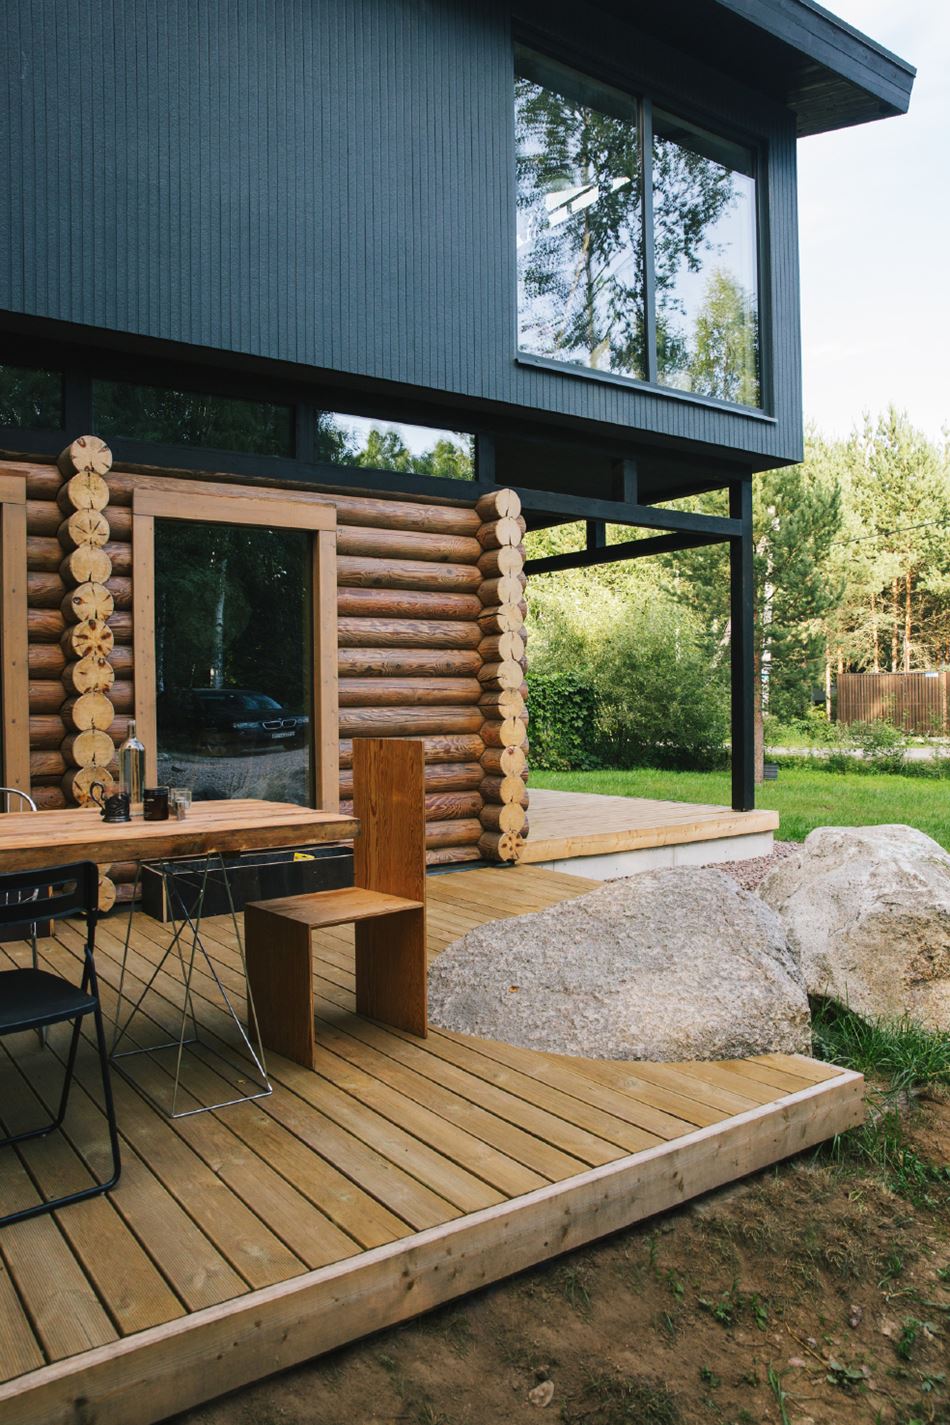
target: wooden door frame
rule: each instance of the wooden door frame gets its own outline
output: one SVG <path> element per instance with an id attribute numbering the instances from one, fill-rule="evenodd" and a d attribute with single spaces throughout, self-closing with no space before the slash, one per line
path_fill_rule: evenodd
<path id="1" fill-rule="evenodd" d="M 157 775 L 154 528 L 155 518 L 245 525 L 306 531 L 312 534 L 312 674 L 311 741 L 314 763 L 313 789 L 317 808 L 335 812 L 339 807 L 339 718 L 337 652 L 336 507 L 327 499 L 275 489 L 148 476 L 133 477 L 132 526 L 133 673 L 136 723 L 146 748 L 146 778 L 153 783 Z"/>
<path id="2" fill-rule="evenodd" d="M 0 606 L 0 621 L 2 625 L 2 736 L 2 784 L 30 793 L 30 771 L 27 570 L 26 481 L 23 475 L 0 472 L 0 579 L 2 583 L 2 602 Z"/>

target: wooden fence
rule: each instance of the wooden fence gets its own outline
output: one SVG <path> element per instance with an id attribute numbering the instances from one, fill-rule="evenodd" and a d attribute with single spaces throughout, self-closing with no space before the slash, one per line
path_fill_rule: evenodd
<path id="1" fill-rule="evenodd" d="M 842 723 L 883 719 L 910 732 L 924 734 L 946 734 L 950 729 L 948 725 L 948 693 L 950 689 L 950 670 L 931 673 L 879 673 L 839 674 L 837 681 L 837 720 Z"/>

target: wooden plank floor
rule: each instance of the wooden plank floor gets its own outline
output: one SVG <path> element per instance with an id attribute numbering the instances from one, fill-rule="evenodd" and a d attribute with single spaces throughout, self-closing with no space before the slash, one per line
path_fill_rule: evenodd
<path id="1" fill-rule="evenodd" d="M 206 1398 L 407 1317 L 763 1166 L 860 1121 L 861 1078 L 804 1058 L 769 1055 L 745 1062 L 667 1065 L 578 1060 L 438 1031 L 422 1041 L 354 1015 L 352 931 L 341 926 L 314 936 L 319 1048 L 315 1074 L 275 1057 L 269 1066 L 276 1090 L 270 1098 L 172 1122 L 152 1109 L 132 1083 L 114 1080 L 125 1164 L 117 1191 L 0 1232 L 0 1404 L 1 1425 L 53 1425 L 87 1418 L 101 1425 L 146 1425 Z M 82 1046 L 66 1132 L 0 1156 L 0 1211 L 83 1182 L 106 1166 L 107 1152 L 94 1055 L 88 1038 Z M 598 883 L 529 867 L 429 876 L 430 950 L 434 955 L 469 927 L 581 894 Z M 54 1101 L 67 1036 L 59 1026 L 43 1051 L 31 1035 L 6 1041 L 0 1061 L 0 1111 L 11 1131 Z M 206 1042 L 187 1067 L 185 1082 L 196 1103 L 234 1094 L 246 1080 L 211 974 L 195 971 L 196 1008 Z M 181 977 L 169 966 L 158 975 L 137 1033 L 140 1043 L 176 1030 L 182 999 Z M 233 927 L 220 917 L 205 924 L 215 969 L 237 1005 L 243 988 Z M 133 992 L 154 972 L 167 932 L 138 913 L 129 960 Z M 107 1014 L 114 1009 L 124 922 L 113 917 L 99 926 L 97 959 Z M 68 924 L 41 946 L 44 965 L 76 976 L 80 934 Z M 141 1088 L 167 1094 L 171 1067 L 167 1055 L 132 1061 Z M 0 964 L 27 962 L 27 946 L 0 947 Z"/>
<path id="2" fill-rule="evenodd" d="M 518 860 L 525 865 L 574 857 L 691 843 L 777 830 L 779 823 L 778 812 L 764 809 L 739 813 L 725 806 L 537 789 L 530 792 L 530 831 Z"/>

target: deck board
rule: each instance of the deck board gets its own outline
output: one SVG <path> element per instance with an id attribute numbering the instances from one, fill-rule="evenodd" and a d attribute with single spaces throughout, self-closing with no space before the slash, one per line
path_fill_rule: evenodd
<path id="1" fill-rule="evenodd" d="M 778 813 L 765 809 L 737 812 L 726 806 L 542 789 L 533 789 L 530 794 L 530 832 L 519 855 L 519 862 L 526 865 L 592 855 L 608 855 L 626 851 L 650 849 L 774 831 L 779 825 Z"/>
<path id="2" fill-rule="evenodd" d="M 717 1065 L 648 1065 L 571 1059 L 434 1029 L 425 1041 L 355 1015 L 352 927 L 338 926 L 314 935 L 318 1022 L 316 1073 L 272 1055 L 272 1097 L 170 1122 L 121 1077 L 114 1084 L 125 1158 L 124 1177 L 115 1193 L 0 1232 L 0 1403 L 0 1425 L 58 1425 L 75 1419 L 73 1401 L 84 1395 L 100 1425 L 144 1425 L 230 1387 L 410 1315 L 751 1170 L 852 1124 L 860 1113 L 860 1078 L 795 1055 Z M 475 925 L 555 904 L 598 885 L 584 879 L 526 866 L 429 876 L 430 956 Z M 66 1138 L 42 1140 L 21 1153 L 39 1180 L 51 1187 L 105 1166 L 107 1144 L 94 1048 L 85 1038 Z M 216 1097 L 233 1094 L 246 1073 L 210 975 L 203 968 L 194 979 L 195 1006 L 207 1041 L 186 1070 L 186 1091 Z M 43 1052 L 33 1039 L 12 1041 L 17 1061 L 0 1055 L 4 1085 L 18 1083 L 50 1102 L 65 1055 L 67 1031 L 60 1025 Z M 176 1030 L 184 991 L 172 962 L 155 979 L 132 1037 L 139 1044 Z M 239 1006 L 244 999 L 234 925 L 224 916 L 206 924 L 216 972 Z M 160 961 L 166 930 L 138 914 L 126 987 L 136 994 Z M 99 925 L 97 960 L 106 1015 L 115 1009 L 124 923 L 113 917 Z M 68 924 L 39 946 L 45 965 L 75 976 L 82 948 L 78 931 Z M 0 1205 L 14 1205 L 36 1191 L 11 1150 L 0 1177 Z M 171 1085 L 170 1056 L 128 1061 L 135 1082 L 160 1093 Z M 0 962 L 27 962 L 27 946 L 0 946 Z"/>

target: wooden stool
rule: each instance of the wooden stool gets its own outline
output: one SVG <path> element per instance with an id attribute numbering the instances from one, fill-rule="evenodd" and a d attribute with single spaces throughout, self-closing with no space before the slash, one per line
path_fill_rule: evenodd
<path id="1" fill-rule="evenodd" d="M 357 1013 L 421 1036 L 427 1034 L 427 968 L 426 964 L 424 746 L 420 739 L 355 739 L 353 745 L 354 811 L 361 829 L 354 843 L 354 887 L 250 904 L 245 908 L 245 938 L 248 981 L 264 1046 L 312 1069 L 315 1044 L 311 938 L 312 930 L 350 922 L 355 925 Z"/>

